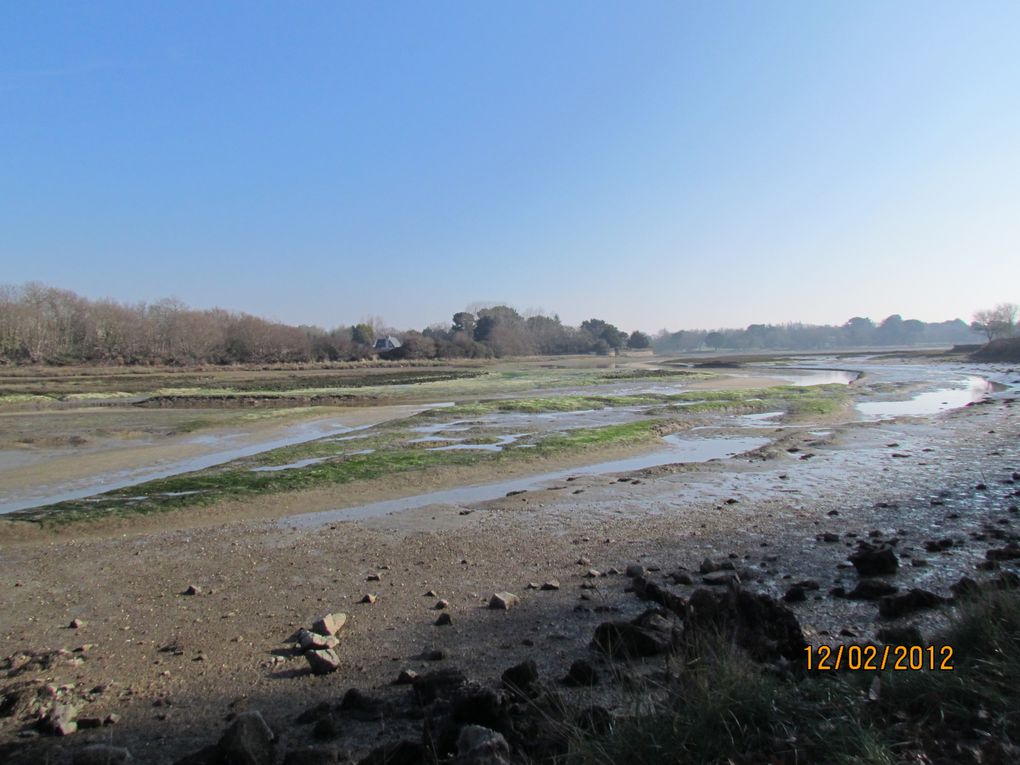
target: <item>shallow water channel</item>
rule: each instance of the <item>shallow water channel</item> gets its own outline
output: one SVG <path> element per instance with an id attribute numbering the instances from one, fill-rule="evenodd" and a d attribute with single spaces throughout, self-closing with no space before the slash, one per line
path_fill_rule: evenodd
<path id="1" fill-rule="evenodd" d="M 337 521 L 372 518 L 436 504 L 470 504 L 499 498 L 510 492 L 532 490 L 549 481 L 562 480 L 571 476 L 624 472 L 677 463 L 695 463 L 728 458 L 757 449 L 769 443 L 770 439 L 758 437 L 683 438 L 675 434 L 662 438 L 665 448 L 633 457 L 490 483 L 470 485 L 351 507 L 293 516 L 280 520 L 280 525 L 287 528 L 306 528 Z"/>

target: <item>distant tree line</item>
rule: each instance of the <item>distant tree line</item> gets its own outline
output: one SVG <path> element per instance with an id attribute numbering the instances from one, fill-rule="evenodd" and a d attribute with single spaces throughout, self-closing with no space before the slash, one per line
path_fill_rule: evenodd
<path id="1" fill-rule="evenodd" d="M 292 363 L 355 360 L 377 355 L 373 347 L 377 337 L 393 333 L 402 341 L 402 346 L 378 354 L 391 359 L 478 358 L 541 354 L 611 353 L 626 347 L 638 349 L 651 347 L 650 336 L 636 331 L 628 335 L 602 319 L 590 319 L 577 328 L 563 325 L 558 318 L 538 315 L 524 317 L 510 307 L 500 306 L 456 313 L 450 326 L 434 326 L 422 331 L 401 332 L 381 326 L 381 322 L 342 326 L 328 330 L 313 326 L 292 326 L 222 309 L 194 310 L 173 299 L 131 305 L 107 300 L 90 300 L 69 291 L 33 283 L 21 286 L 0 285 L 0 363 L 101 364 L 167 364 L 171 365 Z"/>
<path id="2" fill-rule="evenodd" d="M 935 323 L 928 323 L 894 314 L 877 324 L 867 318 L 855 316 L 842 325 L 810 325 L 795 323 L 778 325 L 754 324 L 742 329 L 663 331 L 652 341 L 657 352 L 673 352 L 699 350 L 821 350 L 860 347 L 970 344 L 980 342 L 982 338 L 977 329 L 959 319 Z"/>
<path id="3" fill-rule="evenodd" d="M 892 315 L 878 324 L 857 316 L 839 326 L 755 324 L 743 329 L 664 331 L 654 338 L 640 331 L 625 332 L 603 319 L 590 318 L 577 327 L 564 325 L 556 315 L 522 315 L 505 304 L 455 313 L 450 324 L 433 325 L 421 331 L 396 331 L 378 320 L 328 329 L 313 326 L 293 326 L 223 309 L 194 310 L 171 298 L 148 304 L 126 304 L 108 300 L 91 300 L 65 290 L 32 283 L 21 286 L 0 286 L 0 363 L 101 364 L 166 364 L 170 365 L 299 363 L 356 360 L 378 355 L 387 359 L 483 358 L 534 355 L 604 354 L 652 348 L 660 352 L 774 349 L 809 350 L 873 346 L 952 345 L 1014 335 L 1018 307 L 1009 303 L 976 313 L 971 326 L 961 320 L 927 323 Z M 401 342 L 401 347 L 375 352 L 375 339 L 394 334 Z"/>

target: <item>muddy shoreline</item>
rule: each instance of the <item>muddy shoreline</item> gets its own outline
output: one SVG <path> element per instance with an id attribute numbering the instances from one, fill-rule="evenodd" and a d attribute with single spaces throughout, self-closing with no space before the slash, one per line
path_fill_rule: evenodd
<path id="1" fill-rule="evenodd" d="M 828 590 L 856 580 L 845 558 L 861 537 L 897 538 L 902 560 L 924 559 L 925 566 L 904 565 L 892 579 L 899 587 L 922 586 L 943 596 L 962 574 L 972 575 L 990 547 L 1003 543 L 988 535 L 988 526 L 1013 534 L 1015 495 L 1010 471 L 1020 470 L 1015 404 L 1002 399 L 930 418 L 819 426 L 780 435 L 787 440 L 759 453 L 721 463 L 655 468 L 623 475 L 591 475 L 476 506 L 438 505 L 359 522 L 339 522 L 311 530 L 283 530 L 272 520 L 310 502 L 310 496 L 267 497 L 218 512 L 78 535 L 5 544 L 0 555 L 0 585 L 6 593 L 0 611 L 0 656 L 66 648 L 73 661 L 3 681 L 48 683 L 82 702 L 84 716 L 120 715 L 118 724 L 63 739 L 36 738 L 20 719 L 0 718 L 0 739 L 27 757 L 54 756 L 96 739 L 127 746 L 141 762 L 169 763 L 215 741 L 225 716 L 242 708 L 258 709 L 296 745 L 310 734 L 292 722 L 302 710 L 356 687 L 386 696 L 398 671 L 455 665 L 479 680 L 493 683 L 507 666 L 534 657 L 544 676 L 558 677 L 575 658 L 591 656 L 587 644 L 595 626 L 609 615 L 629 618 L 644 609 L 621 574 L 585 579 L 589 567 L 605 573 L 637 562 L 654 570 L 655 582 L 681 567 L 696 573 L 703 558 L 735 560 L 755 573 L 747 586 L 780 598 L 793 581 L 811 577 L 821 589 L 793 606 L 809 642 L 875 636 L 875 604 L 829 597 Z M 285 658 L 290 634 L 326 612 L 340 610 L 350 615 L 338 673 L 322 677 L 308 675 L 301 657 Z M 393 719 L 380 723 L 352 723 L 336 744 L 362 754 L 380 738 L 420 732 L 420 722 Z M 504 614 L 484 608 L 493 591 L 518 593 L 522 605 Z M 947 616 L 949 608 L 930 610 L 906 620 L 929 635 Z M 449 601 L 452 627 L 437 627 L 429 590 Z M 960 543 L 937 553 L 925 552 L 924 541 L 951 537 Z M 556 578 L 560 591 L 532 592 L 527 584 Z M 437 664 L 420 659 L 423 650 L 439 648 L 449 656 Z M 615 692 L 609 687 L 598 695 L 612 708 Z M 181 594 L 190 583 L 202 587 L 197 598 Z M 380 596 L 373 605 L 357 603 L 369 593 Z M 85 623 L 77 630 L 67 628 L 76 617 Z"/>

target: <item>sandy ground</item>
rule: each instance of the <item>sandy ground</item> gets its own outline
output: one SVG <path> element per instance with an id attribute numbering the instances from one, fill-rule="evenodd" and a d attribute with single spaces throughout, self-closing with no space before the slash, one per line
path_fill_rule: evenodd
<path id="1" fill-rule="evenodd" d="M 400 670 L 454 665 L 487 682 L 524 658 L 535 658 L 546 677 L 561 676 L 574 658 L 585 656 L 593 628 L 611 614 L 638 614 L 644 606 L 623 591 L 629 582 L 622 574 L 597 577 L 595 590 L 580 588 L 590 567 L 605 573 L 638 562 L 666 572 L 730 555 L 754 571 L 752 587 L 779 596 L 793 579 L 817 578 L 820 595 L 794 607 L 810 639 L 817 641 L 844 635 L 874 636 L 876 611 L 874 603 L 830 599 L 827 589 L 856 580 L 844 559 L 855 539 L 874 530 L 901 538 L 901 556 L 928 560 L 926 567 L 905 566 L 895 578 L 899 586 L 922 586 L 948 595 L 948 584 L 973 569 L 993 540 L 974 539 L 990 522 L 1007 529 L 1018 523 L 1011 473 L 1020 469 L 1015 405 L 1001 400 L 928 419 L 821 426 L 775 434 L 780 441 L 754 455 L 700 466 L 660 467 L 624 476 L 589 476 L 471 507 L 440 505 L 371 520 L 294 531 L 278 520 L 295 503 L 314 508 L 314 493 L 276 497 L 128 526 L 83 528 L 69 536 L 4 542 L 0 557 L 0 656 L 65 648 L 72 651 L 49 667 L 0 680 L 4 689 L 28 681 L 51 684 L 57 694 L 82 704 L 81 716 L 120 715 L 119 723 L 60 739 L 39 738 L 18 719 L 0 716 L 0 739 L 41 762 L 94 740 L 128 746 L 140 762 L 167 763 L 216 740 L 226 715 L 244 708 L 258 709 L 293 742 L 305 742 L 309 730 L 292 725 L 296 714 L 322 700 L 336 701 L 350 686 L 396 694 L 389 684 Z M 340 672 L 322 677 L 309 675 L 303 659 L 286 655 L 292 633 L 328 611 L 349 613 Z M 339 742 L 354 751 L 420 726 L 417 722 L 354 723 Z M 508 613 L 484 608 L 491 593 L 502 590 L 515 592 L 523 602 Z M 923 540 L 948 536 L 963 539 L 962 545 L 935 555 L 923 552 Z M 453 626 L 436 628 L 432 590 L 449 601 Z M 556 578 L 563 587 L 556 592 L 529 590 L 528 585 Z M 425 662 L 420 653 L 436 647 L 449 653 L 442 663 Z M 927 633 L 945 616 L 938 613 L 917 620 Z M 841 535 L 841 542 L 829 545 L 817 538 L 822 531 Z M 203 589 L 197 597 L 181 594 L 191 583 Z M 368 593 L 380 596 L 373 605 L 357 602 Z M 77 617 L 85 626 L 68 628 Z"/>

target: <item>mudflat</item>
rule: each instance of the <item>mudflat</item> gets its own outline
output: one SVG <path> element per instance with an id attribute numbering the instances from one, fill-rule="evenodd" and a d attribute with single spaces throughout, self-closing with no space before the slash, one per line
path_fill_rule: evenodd
<path id="1" fill-rule="evenodd" d="M 124 746 L 141 762 L 171 763 L 216 742 L 228 716 L 257 709 L 279 735 L 278 753 L 322 742 L 310 727 L 294 722 L 302 712 L 356 688 L 393 703 L 404 690 L 391 684 L 400 672 L 455 667 L 482 683 L 496 684 L 506 668 L 533 658 L 542 677 L 554 682 L 578 659 L 590 660 L 608 677 L 620 677 L 588 644 L 599 622 L 636 617 L 648 606 L 633 595 L 628 565 L 680 598 L 705 585 L 716 570 L 735 571 L 745 586 L 781 599 L 795 582 L 814 581 L 805 599 L 789 603 L 810 643 L 831 642 L 843 633 L 871 639 L 881 625 L 874 602 L 832 596 L 832 588 L 852 589 L 858 577 L 846 559 L 860 540 L 894 541 L 901 565 L 890 581 L 903 592 L 915 586 L 949 598 L 950 586 L 1008 541 L 1017 517 L 1018 426 L 1009 370 L 994 370 L 1003 383 L 968 406 L 890 419 L 862 417 L 854 402 L 906 397 L 942 384 L 895 368 L 887 378 L 871 368 L 839 405 L 772 412 L 744 400 L 687 414 L 686 399 L 631 403 L 634 421 L 659 418 L 651 437 L 630 443 L 602 443 L 511 460 L 479 449 L 478 460 L 288 491 L 275 490 L 142 514 L 119 514 L 53 526 L 25 521 L 3 523 L 0 562 L 0 647 L 6 715 L 0 718 L 1 751 L 15 762 L 58 760 L 95 741 Z M 522 399 L 522 391 L 442 391 L 468 414 L 445 417 L 440 409 L 412 421 L 414 435 L 445 433 L 447 439 L 416 446 L 487 445 L 525 417 L 538 451 L 548 436 L 530 423 L 549 420 L 551 438 L 571 416 L 529 404 L 526 412 L 492 409 L 487 402 Z M 496 480 L 574 468 L 578 471 L 499 498 L 473 503 L 440 502 L 353 520 L 293 523 L 292 516 Z M 625 472 L 584 472 L 582 465 L 664 450 L 659 435 L 671 432 L 690 439 L 760 435 L 769 443 L 734 456 L 703 462 L 673 461 Z M 347 720 L 331 742 L 358 758 L 383 741 L 421 737 L 422 722 L 411 715 Z M 316 676 L 293 646 L 297 631 L 333 611 L 347 613 L 336 672 Z M 713 380 L 672 380 L 679 392 L 774 388 L 784 379 L 753 369 Z M 56 700 L 73 705 L 79 718 L 100 722 L 64 738 L 40 734 L 33 717 Z M 389 426 L 409 413 L 395 404 L 327 414 L 353 426 Z M 571 704 L 626 705 L 622 682 L 609 681 L 595 689 L 561 690 Z M 923 610 L 897 622 L 931 633 L 952 613 L 950 606 Z M 507 612 L 487 607 L 495 592 L 512 592 L 521 602 Z M 576 395 L 573 385 L 544 389 L 542 396 Z M 616 390 L 618 397 L 673 393 L 643 390 Z M 398 429 L 386 437 L 406 449 L 408 433 Z M 436 627 L 441 599 L 452 624 Z M 181 447 L 180 435 L 171 435 L 165 452 Z M 951 369 L 948 377 L 963 378 L 974 369 Z M 289 421 L 261 423 L 267 429 L 290 427 Z M 631 671 L 655 672 L 653 659 Z"/>

